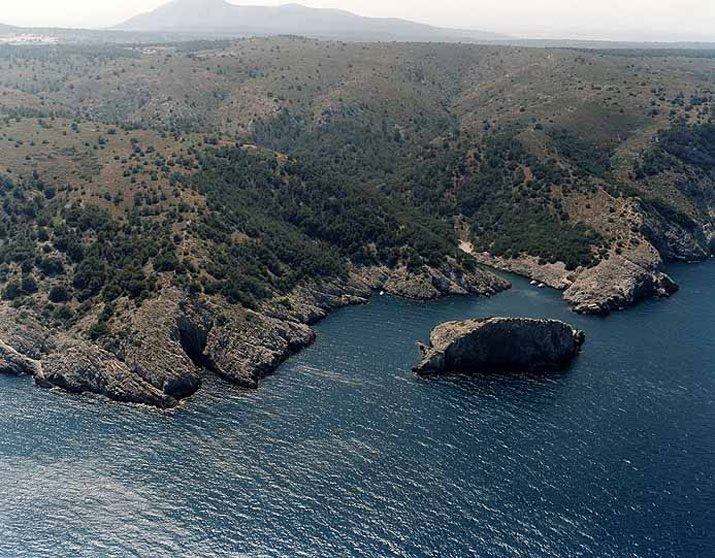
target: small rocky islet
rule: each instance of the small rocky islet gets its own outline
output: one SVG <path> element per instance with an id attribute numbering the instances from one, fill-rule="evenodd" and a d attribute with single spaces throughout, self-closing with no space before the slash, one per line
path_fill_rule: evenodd
<path id="1" fill-rule="evenodd" d="M 423 360 L 413 369 L 418 375 L 427 376 L 455 372 L 475 373 L 493 371 L 532 371 L 544 372 L 563 369 L 580 351 L 585 339 L 585 333 L 562 321 L 511 317 L 491 317 L 447 322 L 437 325 L 431 332 L 429 346 L 419 343 Z"/>

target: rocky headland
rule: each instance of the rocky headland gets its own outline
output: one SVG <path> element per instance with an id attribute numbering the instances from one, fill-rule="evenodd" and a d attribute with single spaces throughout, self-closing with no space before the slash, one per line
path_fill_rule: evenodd
<path id="1" fill-rule="evenodd" d="M 462 249 L 471 254 L 481 263 L 494 268 L 524 276 L 535 281 L 563 292 L 563 299 L 579 313 L 603 315 L 632 305 L 642 299 L 669 296 L 678 290 L 678 286 L 663 270 L 664 265 L 659 253 L 650 245 L 645 243 L 638 248 L 623 254 L 614 254 L 592 267 L 579 267 L 574 270 L 567 270 L 562 262 L 540 264 L 537 258 L 529 256 L 510 258 L 495 257 L 487 253 L 474 253 L 468 243 L 462 243 Z"/>
<path id="2" fill-rule="evenodd" d="M 509 282 L 481 269 L 466 271 L 449 261 L 439 268 L 426 267 L 411 271 L 404 267 L 392 269 L 384 267 L 352 268 L 346 281 L 305 283 L 285 296 L 269 299 L 253 310 L 229 304 L 219 297 L 192 295 L 167 284 L 156 298 L 145 301 L 138 307 L 129 301 L 119 305 L 110 325 L 117 334 L 108 336 L 100 346 L 87 338 L 85 324 L 80 323 L 71 331 L 60 331 L 47 326 L 40 317 L 4 302 L 0 304 L 0 373 L 31 375 L 39 387 L 56 388 L 72 393 L 93 393 L 121 402 L 145 404 L 161 408 L 171 408 L 200 388 L 203 375 L 211 372 L 239 386 L 255 389 L 262 378 L 271 373 L 287 358 L 313 342 L 316 335 L 310 326 L 337 308 L 366 302 L 375 290 L 413 299 L 427 300 L 453 294 L 489 296 L 510 287 Z"/>
<path id="3" fill-rule="evenodd" d="M 461 372 L 472 373 L 509 370 L 530 371 L 545 371 L 563 369 L 578 353 L 585 340 L 585 333 L 559 321 L 522 318 L 492 317 L 445 323 L 436 326 L 431 333 L 429 346 L 419 344 L 423 359 L 413 370 L 420 375 L 432 375 L 450 372 Z"/>
<path id="4" fill-rule="evenodd" d="M 462 251 L 471 255 L 483 265 L 524 276 L 540 284 L 562 291 L 564 300 L 580 313 L 605 315 L 615 310 L 621 310 L 644 299 L 669 296 L 678 290 L 678 286 L 666 273 L 666 262 L 698 262 L 715 255 L 715 234 L 712 223 L 714 202 L 712 178 L 693 172 L 689 175 L 690 186 L 696 194 L 691 201 L 685 200 L 675 184 L 683 184 L 671 176 L 661 177 L 655 182 L 668 191 L 670 199 L 678 201 L 679 209 L 663 209 L 663 203 L 612 195 L 600 187 L 593 194 L 574 196 L 567 205 L 571 216 L 588 225 L 605 239 L 607 246 L 600 250 L 591 263 L 570 269 L 561 261 L 548 260 L 521 252 L 510 257 L 500 256 L 474 249 L 472 242 L 473 235 L 470 227 L 461 221 L 457 228 Z M 628 172 L 621 170 L 618 178 L 626 183 L 631 180 Z"/>

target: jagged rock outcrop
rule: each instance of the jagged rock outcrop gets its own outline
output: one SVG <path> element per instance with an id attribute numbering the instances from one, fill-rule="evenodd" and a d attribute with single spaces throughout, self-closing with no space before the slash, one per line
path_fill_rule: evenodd
<path id="1" fill-rule="evenodd" d="M 54 342 L 51 331 L 28 312 L 24 312 L 10 306 L 0 305 L 0 339 L 13 349 L 25 356 L 38 360 L 43 354 L 54 349 Z"/>
<path id="2" fill-rule="evenodd" d="M 24 374 L 35 376 L 41 371 L 41 365 L 39 361 L 42 355 L 56 347 L 50 331 L 29 314 L 7 306 L 1 306 L 0 311 L 0 373 L 19 375 Z"/>
<path id="3" fill-rule="evenodd" d="M 32 375 L 37 385 L 47 388 L 60 388 L 73 393 L 96 393 L 117 401 L 145 404 L 163 408 L 171 407 L 179 403 L 176 399 L 165 394 L 144 380 L 113 354 L 97 346 L 67 334 L 51 330 L 41 324 L 28 313 L 4 305 L 0 309 L 0 373 Z"/>
<path id="4" fill-rule="evenodd" d="M 618 255 L 600 262 L 597 266 L 587 269 L 580 274 L 577 279 L 564 293 L 564 300 L 573 305 L 577 313 L 602 314 L 631 305 L 638 300 L 659 296 L 667 296 L 677 291 L 678 287 L 669 276 L 650 266 L 639 263 Z"/>
<path id="5" fill-rule="evenodd" d="M 420 345 L 423 358 L 414 370 L 421 375 L 442 374 L 450 371 L 461 372 L 475 372 L 501 370 L 518 370 L 541 371 L 563 368 L 579 351 L 585 339 L 585 333 L 557 320 L 541 320 L 524 318 L 492 317 L 488 318 L 443 323 L 433 329 L 430 336 L 430 346 Z"/>
<path id="6" fill-rule="evenodd" d="M 20 375 L 23 374 L 36 375 L 40 373 L 41 367 L 39 362 L 20 353 L 4 342 L 0 339 L 0 373 Z"/>
<path id="7" fill-rule="evenodd" d="M 178 291 L 167 291 L 156 299 L 147 301 L 131 316 L 129 337 L 122 342 L 116 354 L 65 333 L 51 332 L 33 320 L 16 312 L 0 312 L 0 332 L 4 332 L 12 344 L 0 340 L 0 373 L 31 374 L 39 386 L 47 388 L 60 388 L 72 393 L 94 393 L 122 402 L 140 403 L 165 408 L 176 406 L 179 400 L 195 392 L 200 385 L 201 368 L 207 368 L 241 386 L 256 388 L 259 380 L 271 372 L 287 357 L 315 341 L 314 331 L 300 319 L 307 318 L 300 309 L 292 308 L 298 315 L 287 315 L 281 319 L 227 305 L 206 306 L 198 298 L 188 299 Z M 352 295 L 341 296 L 337 291 L 313 291 L 305 303 L 312 306 L 317 316 L 323 317 L 330 309 L 357 301 Z"/>
<path id="8" fill-rule="evenodd" d="M 711 225 L 712 224 L 708 224 L 703 227 L 703 233 L 705 237 L 709 251 L 711 256 L 715 256 L 715 226 Z"/>
<path id="9" fill-rule="evenodd" d="M 44 326 L 27 312 L 22 312 L 8 306 L 1 306 L 0 311 L 0 373 L 25 374 L 33 376 L 37 385 L 46 388 L 59 388 L 72 393 L 92 393 L 102 395 L 117 401 L 146 404 L 162 408 L 174 407 L 178 401 L 150 384 L 130 368 L 115 355 L 95 345 L 64 332 L 54 331 Z"/>
<path id="10" fill-rule="evenodd" d="M 60 346 L 57 351 L 46 355 L 42 360 L 41 368 L 35 376 L 36 383 L 42 387 L 50 388 L 57 387 L 72 393 L 89 393 L 100 394 L 116 401 L 145 404 L 163 408 L 173 407 L 177 404 L 177 400 L 148 383 L 111 353 L 88 343 L 78 342 L 68 346 Z"/>
<path id="11" fill-rule="evenodd" d="M 206 340 L 212 323 L 211 318 L 203 314 L 176 289 L 169 289 L 156 299 L 146 301 L 132 317 L 131 328 L 132 333 L 121 345 L 119 354 L 128 367 L 147 382 L 167 395 L 176 398 L 186 397 L 194 393 L 201 385 L 200 370 L 201 360 L 206 344 Z"/>
<path id="12" fill-rule="evenodd" d="M 633 225 L 657 250 L 663 259 L 670 261 L 682 261 L 686 262 L 701 261 L 709 257 L 713 252 L 711 227 L 709 223 L 701 225 L 694 221 L 666 219 L 655 212 L 640 211 L 635 218 Z"/>
<path id="13" fill-rule="evenodd" d="M 572 305 L 577 312 L 591 314 L 607 314 L 612 311 L 629 306 L 642 299 L 669 296 L 678 290 L 677 284 L 665 273 L 661 270 L 663 263 L 657 250 L 650 244 L 645 242 L 623 254 L 613 254 L 593 267 L 587 268 L 581 267 L 569 272 L 562 263 L 548 264 L 539 264 L 536 258 L 525 256 L 509 259 L 495 257 L 485 253 L 473 253 L 470 243 L 462 242 L 462 250 L 473 254 L 478 261 L 496 268 L 522 275 L 551 287 L 564 291 L 563 297 L 566 302 Z"/>
<path id="14" fill-rule="evenodd" d="M 366 303 L 371 293 L 371 288 L 353 276 L 345 282 L 331 282 L 307 283 L 299 286 L 287 295 L 267 300 L 254 312 L 224 304 L 213 304 L 210 311 L 217 318 L 207 337 L 204 355 L 212 370 L 220 376 L 243 387 L 256 388 L 260 380 L 271 373 L 290 356 L 313 343 L 316 336 L 310 325 L 324 318 L 333 310 L 347 306 Z"/>
<path id="15" fill-rule="evenodd" d="M 352 276 L 346 283 L 326 282 L 318 284 L 308 284 L 299 286 L 286 296 L 274 298 L 262 304 L 259 309 L 259 313 L 268 317 L 311 325 L 324 318 L 333 310 L 347 306 L 367 303 L 372 289 L 363 282 Z"/>
<path id="16" fill-rule="evenodd" d="M 215 326 L 210 332 L 206 348 L 206 354 L 210 361 L 213 369 L 216 373 L 232 382 L 245 387 L 256 388 L 260 379 L 274 371 L 286 358 L 313 343 L 315 336 L 314 331 L 306 324 L 266 317 L 259 314 L 251 313 L 231 319 L 225 324 Z"/>

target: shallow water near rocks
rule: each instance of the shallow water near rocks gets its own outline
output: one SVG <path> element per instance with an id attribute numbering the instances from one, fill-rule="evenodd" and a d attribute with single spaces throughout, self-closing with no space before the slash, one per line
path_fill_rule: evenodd
<path id="1" fill-rule="evenodd" d="M 239 389 L 207 375 L 202 392 L 171 413 L 39 390 L 27 378 L 0 377 L 0 556 L 223 556 L 290 557 L 635 556 L 712 556 L 715 541 L 715 262 L 669 269 L 683 289 L 669 300 L 649 301 L 605 319 L 572 314 L 554 290 L 536 288 L 515 277 L 513 289 L 490 299 L 454 298 L 425 304 L 377 296 L 366 306 L 342 309 L 317 325 L 318 342 L 287 362 L 255 392 Z M 415 343 L 441 321 L 491 315 L 559 318 L 587 331 L 585 349 L 566 372 L 546 376 L 495 376 L 418 379 L 410 371 L 419 358 Z"/>

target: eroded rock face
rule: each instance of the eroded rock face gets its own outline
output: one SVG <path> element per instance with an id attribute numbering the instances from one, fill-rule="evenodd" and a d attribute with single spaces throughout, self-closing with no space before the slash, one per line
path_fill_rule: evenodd
<path id="1" fill-rule="evenodd" d="M 441 374 L 452 371 L 470 373 L 499 370 L 517 370 L 540 371 L 557 370 L 566 366 L 578 353 L 585 339 L 585 333 L 559 321 L 516 318 L 494 317 L 443 323 L 434 328 L 430 336 L 430 346 L 420 345 L 424 357 L 414 370 L 421 375 Z"/>
<path id="2" fill-rule="evenodd" d="M 172 396 L 171 390 L 163 390 L 147 381 L 133 368 L 129 366 L 116 355 L 93 344 L 67 333 L 54 331 L 42 325 L 30 315 L 7 306 L 1 306 L 0 311 L 0 373 L 25 374 L 32 375 L 39 386 L 47 388 L 59 388 L 72 393 L 94 393 L 122 402 L 139 403 L 164 408 L 175 406 L 178 402 L 177 397 Z M 163 351 L 157 342 L 153 356 L 158 359 Z"/>
<path id="3" fill-rule="evenodd" d="M 362 282 L 354 278 L 345 284 L 333 282 L 303 285 L 296 288 L 288 295 L 266 301 L 259 309 L 259 313 L 266 317 L 311 325 L 324 318 L 333 310 L 347 306 L 367 303 L 372 289 Z"/>
<path id="4" fill-rule="evenodd" d="M 0 309 L 0 339 L 14 350 L 27 357 L 34 359 L 39 359 L 41 355 L 53 350 L 55 345 L 51 331 L 28 313 L 3 305 Z"/>
<path id="5" fill-rule="evenodd" d="M 655 213 L 649 213 L 641 210 L 635 223 L 639 230 L 658 251 L 665 260 L 689 262 L 706 260 L 713 253 L 713 249 L 711 237 L 712 223 L 706 223 L 700 226 L 694 222 L 688 223 L 665 218 Z M 713 204 L 715 199 L 702 200 L 703 207 Z"/>
<path id="6" fill-rule="evenodd" d="M 216 373 L 232 382 L 245 387 L 256 388 L 260 379 L 274 371 L 286 358 L 313 343 L 316 333 L 306 324 L 266 317 L 258 314 L 250 314 L 243 317 L 229 320 L 226 324 L 215 326 L 210 332 L 206 349 L 206 353 L 213 369 Z"/>
<path id="7" fill-rule="evenodd" d="M 119 354 L 129 368 L 147 382 L 165 394 L 175 398 L 187 397 L 195 392 L 201 384 L 200 367 L 197 361 L 203 353 L 211 323 L 210 318 L 204 316 L 182 297 L 180 292 L 172 290 L 155 299 L 145 302 L 139 310 L 134 314 L 132 322 L 132 334 L 121 346 Z"/>
<path id="8" fill-rule="evenodd" d="M 19 375 L 23 374 L 36 375 L 41 368 L 39 361 L 41 355 L 54 347 L 50 331 L 31 316 L 14 308 L 3 306 L 0 310 L 0 373 Z"/>
<path id="9" fill-rule="evenodd" d="M 438 267 L 432 267 L 424 266 L 417 270 L 411 271 L 404 267 L 399 267 L 392 269 L 381 267 L 364 268 L 356 271 L 356 279 L 373 289 L 382 289 L 391 294 L 402 297 L 418 300 L 430 300 L 449 295 L 470 295 L 489 296 L 510 288 L 510 282 L 484 269 L 476 268 L 469 270 L 461 269 L 454 260 L 449 259 Z"/>
<path id="10" fill-rule="evenodd" d="M 601 262 L 596 266 L 583 271 L 576 280 L 564 293 L 563 297 L 565 301 L 573 305 L 577 313 L 602 314 L 631 305 L 638 300 L 658 296 L 667 296 L 678 290 L 678 286 L 668 276 L 649 265 L 644 265 L 621 256 L 615 256 Z"/>
<path id="11" fill-rule="evenodd" d="M 0 339 L 0 373 L 17 375 L 28 374 L 33 376 L 39 373 L 41 369 L 39 362 L 20 353 Z"/>
<path id="12" fill-rule="evenodd" d="M 35 376 L 36 383 L 45 388 L 58 387 L 72 393 L 91 393 L 103 395 L 116 401 L 145 404 L 163 408 L 171 407 L 177 405 L 177 400 L 148 383 L 112 354 L 94 345 L 80 342 L 69 346 L 60 347 L 58 351 L 46 355 L 42 360 L 42 367 Z"/>
<path id="13" fill-rule="evenodd" d="M 478 261 L 496 268 L 526 276 L 549 286 L 563 291 L 563 299 L 570 304 L 580 313 L 605 315 L 614 310 L 625 308 L 642 299 L 669 296 L 678 290 L 677 284 L 665 273 L 661 270 L 663 263 L 657 249 L 645 242 L 621 255 L 615 254 L 590 268 L 580 267 L 569 272 L 562 263 L 550 264 L 539 264 L 536 258 L 525 256 L 511 259 L 497 258 L 485 253 L 473 254 Z M 462 249 L 469 253 L 473 253 L 469 243 L 463 242 Z"/>

